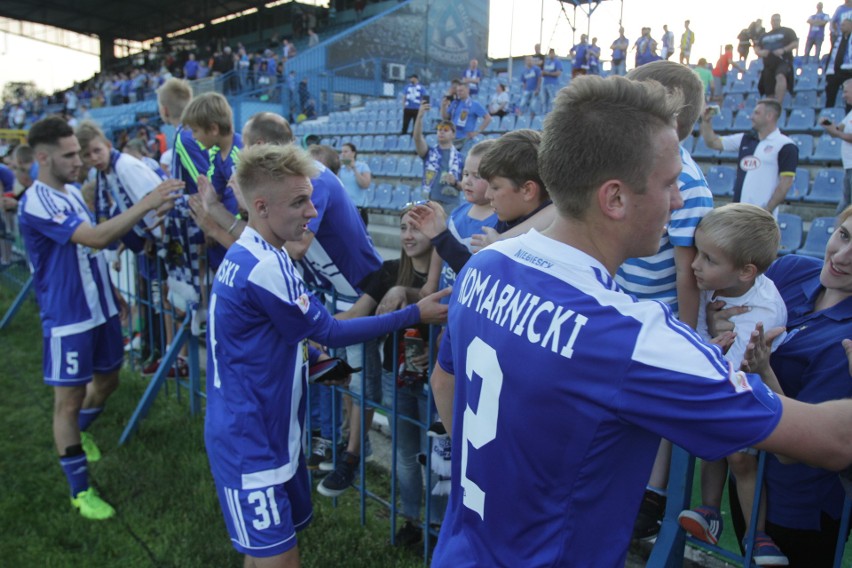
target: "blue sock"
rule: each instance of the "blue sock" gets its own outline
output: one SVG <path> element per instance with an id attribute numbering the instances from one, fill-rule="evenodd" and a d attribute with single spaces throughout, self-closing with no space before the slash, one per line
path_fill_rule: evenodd
<path id="1" fill-rule="evenodd" d="M 83 491 L 86 491 L 89 487 L 86 455 L 80 449 L 80 453 L 72 456 L 66 456 L 60 457 L 60 464 L 65 474 L 71 489 L 71 496 L 74 497 Z"/>
<path id="2" fill-rule="evenodd" d="M 93 408 L 81 409 L 78 418 L 79 429 L 81 432 L 86 431 L 93 422 L 94 422 L 104 409 L 102 406 L 98 408 Z"/>

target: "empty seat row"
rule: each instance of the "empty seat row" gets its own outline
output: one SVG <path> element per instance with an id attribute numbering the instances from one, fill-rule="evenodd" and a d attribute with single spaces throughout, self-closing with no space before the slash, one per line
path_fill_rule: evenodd
<path id="1" fill-rule="evenodd" d="M 810 171 L 800 166 L 796 172 L 793 183 L 787 195 L 786 200 L 828 204 L 837 204 L 841 199 L 843 188 L 843 171 L 838 169 L 821 169 L 817 173 L 811 185 L 810 180 Z M 732 197 L 737 172 L 735 166 L 715 165 L 709 168 L 705 174 L 710 189 L 715 197 Z"/>

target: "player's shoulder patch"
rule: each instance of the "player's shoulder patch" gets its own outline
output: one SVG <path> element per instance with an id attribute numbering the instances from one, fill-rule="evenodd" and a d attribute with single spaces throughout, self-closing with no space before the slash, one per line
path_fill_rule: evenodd
<path id="1" fill-rule="evenodd" d="M 310 299 L 307 294 L 303 293 L 296 299 L 296 303 L 299 308 L 303 314 L 306 314 L 309 309 L 311 304 Z"/>

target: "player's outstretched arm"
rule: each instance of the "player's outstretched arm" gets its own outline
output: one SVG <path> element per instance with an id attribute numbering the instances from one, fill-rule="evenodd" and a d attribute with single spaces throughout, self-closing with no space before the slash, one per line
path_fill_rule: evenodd
<path id="1" fill-rule="evenodd" d="M 142 199 L 122 213 L 102 223 L 93 226 L 86 223 L 81 224 L 74 232 L 71 237 L 71 242 L 98 249 L 104 248 L 117 239 L 128 232 L 150 211 L 157 210 L 167 204 L 172 204 L 180 195 L 184 184 L 181 180 L 169 179 L 164 181 Z"/>
<path id="2" fill-rule="evenodd" d="M 782 455 L 809 465 L 835 471 L 840 471 L 852 464 L 852 399 L 834 400 L 814 405 L 781 396 L 783 410 L 781 419 L 771 434 L 765 440 L 755 445 L 759 449 Z"/>

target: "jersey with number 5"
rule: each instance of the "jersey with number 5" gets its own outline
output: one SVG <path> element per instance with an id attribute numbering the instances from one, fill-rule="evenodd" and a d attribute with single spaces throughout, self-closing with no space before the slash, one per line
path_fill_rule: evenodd
<path id="1" fill-rule="evenodd" d="M 623 566 L 638 506 L 661 435 L 705 458 L 716 459 L 766 438 L 780 418 L 780 401 L 755 378 L 732 372 L 719 350 L 702 342 L 689 328 L 674 319 L 668 307 L 658 302 L 641 302 L 620 291 L 602 264 L 580 251 L 535 232 L 499 243 L 475 255 L 458 276 L 450 302 L 449 323 L 438 355 L 441 368 L 455 377 L 451 498 L 432 566 Z"/>

